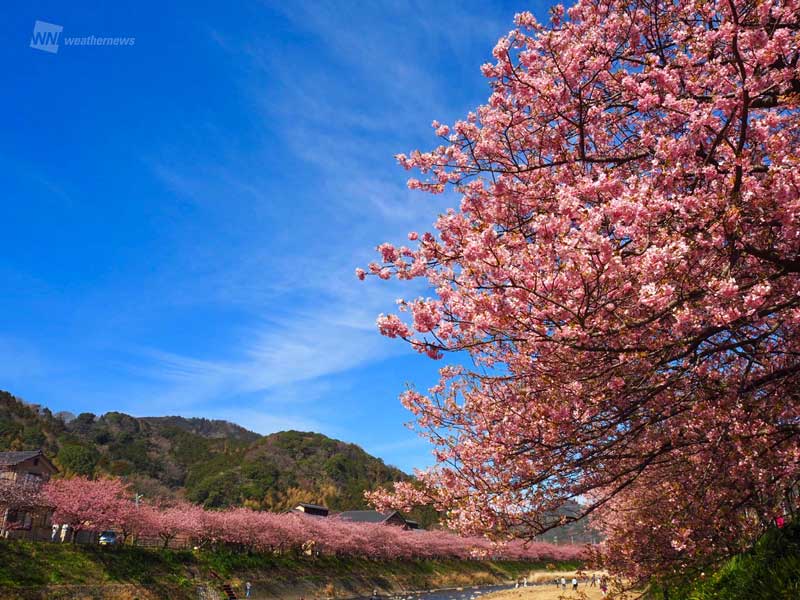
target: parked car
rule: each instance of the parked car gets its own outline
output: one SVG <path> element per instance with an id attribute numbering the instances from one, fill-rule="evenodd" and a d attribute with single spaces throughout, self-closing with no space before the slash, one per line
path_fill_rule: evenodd
<path id="1" fill-rule="evenodd" d="M 105 531 L 100 534 L 98 541 L 99 545 L 115 545 L 117 542 L 117 536 L 115 532 L 111 531 Z"/>

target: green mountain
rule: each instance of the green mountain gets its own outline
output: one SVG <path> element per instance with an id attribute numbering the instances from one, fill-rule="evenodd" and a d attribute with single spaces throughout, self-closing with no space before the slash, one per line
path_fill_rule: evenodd
<path id="1" fill-rule="evenodd" d="M 245 506 L 271 510 L 285 510 L 301 502 L 323 503 L 334 510 L 367 508 L 362 493 L 393 481 L 410 479 L 403 472 L 368 454 L 358 446 L 333 439 L 317 433 L 288 431 L 263 436 L 226 421 L 176 417 L 134 417 L 118 412 L 110 412 L 103 415 L 61 413 L 54 415 L 46 408 L 24 402 L 7 392 L 0 391 L 0 451 L 43 448 L 65 475 L 79 474 L 89 476 L 113 475 L 125 478 L 147 497 L 183 497 L 209 507 Z"/>

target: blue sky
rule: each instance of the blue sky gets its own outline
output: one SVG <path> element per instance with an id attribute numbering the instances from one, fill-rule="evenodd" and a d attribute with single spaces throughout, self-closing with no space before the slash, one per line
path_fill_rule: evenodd
<path id="1" fill-rule="evenodd" d="M 2 244 L 0 259 L 0 388 L 56 410 L 103 412 L 117 410 L 140 416 L 175 414 L 227 419 L 263 433 L 289 428 L 317 431 L 358 444 L 405 470 L 431 463 L 427 445 L 402 425 L 411 417 L 396 400 L 406 383 L 428 388 L 441 365 L 414 353 L 402 343 L 381 338 L 373 326 L 378 313 L 392 311 L 396 297 L 425 294 L 423 286 L 356 280 L 352 271 L 373 259 L 376 244 L 403 240 L 408 230 L 423 230 L 456 199 L 409 192 L 393 154 L 436 145 L 430 121 L 452 122 L 486 99 L 489 88 L 478 67 L 489 60 L 494 42 L 511 28 L 514 12 L 531 10 L 544 19 L 547 5 L 470 2 L 159 2 L 28 2 L 7 7 L 0 28 L 0 109 L 5 116 L 0 145 Z M 64 47 L 55 55 L 28 47 L 35 19 L 61 25 L 63 36 L 133 36 L 133 47 Z"/>

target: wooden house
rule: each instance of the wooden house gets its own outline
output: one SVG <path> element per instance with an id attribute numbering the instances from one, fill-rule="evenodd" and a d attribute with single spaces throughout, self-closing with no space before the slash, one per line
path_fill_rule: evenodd
<path id="1" fill-rule="evenodd" d="M 0 452 L 0 484 L 6 486 L 19 486 L 23 488 L 36 488 L 51 478 L 58 470 L 40 449 L 35 451 L 20 451 Z M 0 497 L 0 533 L 5 537 L 45 537 L 49 535 L 51 511 L 45 507 L 37 508 L 26 507 L 25 509 L 4 504 Z M 8 491 L 13 493 L 13 487 L 9 487 Z"/>

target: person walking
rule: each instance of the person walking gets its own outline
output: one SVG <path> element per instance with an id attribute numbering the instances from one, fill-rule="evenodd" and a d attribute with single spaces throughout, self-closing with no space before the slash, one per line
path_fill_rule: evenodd
<path id="1" fill-rule="evenodd" d="M 567 578 L 563 577 L 561 579 L 561 586 L 562 590 L 566 590 L 566 579 Z"/>
<path id="2" fill-rule="evenodd" d="M 590 586 L 591 587 L 596 587 L 597 583 L 597 576 L 594 572 L 591 577 Z"/>
<path id="3" fill-rule="evenodd" d="M 245 595 L 246 599 L 251 597 L 251 592 L 252 586 L 251 582 L 247 581 L 245 584 Z"/>
<path id="4" fill-rule="evenodd" d="M 573 591 L 577 591 L 578 587 L 578 579 L 575 577 L 573 577 L 572 580 L 572 589 Z"/>

